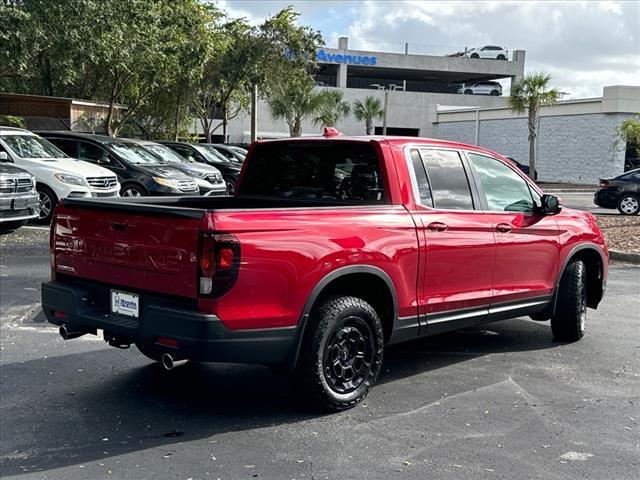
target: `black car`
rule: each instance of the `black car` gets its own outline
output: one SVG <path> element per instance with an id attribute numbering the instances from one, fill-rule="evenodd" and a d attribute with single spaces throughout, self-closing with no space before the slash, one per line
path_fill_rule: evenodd
<path id="1" fill-rule="evenodd" d="M 161 196 L 198 195 L 199 190 L 194 178 L 163 162 L 157 157 L 132 141 L 99 135 L 70 132 L 40 132 L 40 135 L 48 140 L 71 157 L 99 165 L 112 171 L 117 175 L 121 188 L 120 196 L 133 197 L 150 195 Z"/>
<path id="2" fill-rule="evenodd" d="M 624 215 L 637 215 L 640 211 L 640 168 L 627 172 L 611 179 L 600 179 L 599 187 L 594 196 L 594 203 L 599 206 L 605 208 L 616 208 Z"/>
<path id="3" fill-rule="evenodd" d="M 235 191 L 236 183 L 242 167 L 241 163 L 230 161 L 219 153 L 211 146 L 207 144 L 194 144 L 183 142 L 160 141 L 160 143 L 168 146 L 184 157 L 190 159 L 200 162 L 210 164 L 220 171 L 227 185 L 228 191 L 232 195 Z"/>
<path id="4" fill-rule="evenodd" d="M 507 156 L 506 158 L 513 162 L 515 166 L 528 176 L 529 176 L 529 172 L 530 170 L 528 165 L 524 164 L 521 163 L 514 159 L 514 158 Z M 537 181 L 538 176 L 537 169 L 534 173 L 534 180 Z"/>
<path id="5" fill-rule="evenodd" d="M 239 152 L 236 147 L 232 147 L 228 145 L 222 144 L 201 144 L 204 146 L 211 147 L 227 159 L 234 162 L 243 163 L 246 155 Z"/>
<path id="6" fill-rule="evenodd" d="M 155 155 L 163 162 L 193 177 L 198 185 L 201 195 L 210 196 L 225 195 L 227 191 L 226 185 L 219 170 L 211 165 L 198 162 L 183 157 L 166 145 L 146 140 L 127 139 L 141 146 L 146 150 Z"/>

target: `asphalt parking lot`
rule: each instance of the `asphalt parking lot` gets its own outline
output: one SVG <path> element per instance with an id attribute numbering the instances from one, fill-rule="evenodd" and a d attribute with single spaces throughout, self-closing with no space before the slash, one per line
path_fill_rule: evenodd
<path id="1" fill-rule="evenodd" d="M 28 228 L 0 237 L 0 290 L 1 430 L 0 467 L 4 478 L 26 479 L 242 479 L 461 478 L 542 479 L 593 478 L 637 479 L 640 471 L 640 325 L 640 267 L 613 263 L 607 293 L 599 311 L 590 311 L 587 336 L 576 344 L 553 343 L 547 323 L 518 319 L 487 325 L 486 329 L 453 333 L 388 349 L 380 382 L 363 405 L 342 414 L 319 415 L 299 405 L 287 379 L 259 366 L 188 364 L 166 373 L 134 350 L 116 350 L 90 335 L 64 343 L 53 326 L 44 323 L 38 304 L 40 283 L 49 277 L 46 229 Z"/>

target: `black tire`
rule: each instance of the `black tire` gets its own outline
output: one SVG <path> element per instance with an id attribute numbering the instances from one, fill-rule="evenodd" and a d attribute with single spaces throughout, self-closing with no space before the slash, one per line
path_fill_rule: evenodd
<path id="1" fill-rule="evenodd" d="M 35 186 L 40 198 L 40 213 L 37 221 L 38 223 L 49 224 L 51 220 L 55 207 L 59 201 L 55 193 L 48 187 L 42 184 L 38 184 Z"/>
<path id="2" fill-rule="evenodd" d="M 141 353 L 146 357 L 156 362 L 160 362 L 162 356 L 164 352 L 162 352 L 155 350 L 149 349 L 137 343 L 135 344 L 140 353 Z"/>
<path id="3" fill-rule="evenodd" d="M 577 259 L 570 262 L 563 273 L 560 283 L 559 288 L 555 312 L 551 319 L 551 327 L 554 339 L 557 341 L 572 342 L 579 340 L 584 336 L 586 323 L 587 303 L 586 276 L 587 274 L 585 265 L 583 261 Z"/>
<path id="4" fill-rule="evenodd" d="M 624 194 L 620 196 L 618 202 L 617 207 L 619 211 L 622 215 L 637 215 L 640 211 L 640 199 L 637 195 L 633 194 Z"/>
<path id="5" fill-rule="evenodd" d="M 498 61 L 499 60 L 506 60 L 506 57 L 504 55 L 500 54 L 496 57 Z"/>
<path id="6" fill-rule="evenodd" d="M 18 221 L 12 221 L 1 223 L 0 224 L 0 231 L 4 232 L 5 231 L 11 231 L 16 230 L 20 228 L 28 223 L 28 220 L 22 220 Z"/>
<path id="7" fill-rule="evenodd" d="M 305 400 L 326 411 L 336 412 L 354 407 L 365 398 L 375 383 L 380 372 L 383 358 L 384 338 L 381 321 L 373 307 L 360 298 L 345 296 L 336 296 L 329 298 L 313 311 L 303 339 L 299 360 L 294 373 L 294 377 Z"/>
<path id="8" fill-rule="evenodd" d="M 470 55 L 470 58 L 475 59 L 479 59 L 479 55 L 480 54 L 474 53 Z"/>
<path id="9" fill-rule="evenodd" d="M 145 196 L 149 193 L 142 187 L 138 185 L 129 183 L 131 184 L 126 184 L 122 186 L 120 194 L 123 197 L 130 197 L 128 198 Z"/>
<path id="10" fill-rule="evenodd" d="M 490 95 L 493 96 L 499 96 L 500 94 L 501 93 L 497 90 L 492 90 Z"/>
<path id="11" fill-rule="evenodd" d="M 464 92 L 465 95 L 473 95 L 473 91 L 470 89 L 466 89 Z"/>
<path id="12" fill-rule="evenodd" d="M 227 186 L 227 194 L 232 196 L 235 194 L 236 182 L 234 179 L 226 178 L 228 179 L 225 179 Z"/>

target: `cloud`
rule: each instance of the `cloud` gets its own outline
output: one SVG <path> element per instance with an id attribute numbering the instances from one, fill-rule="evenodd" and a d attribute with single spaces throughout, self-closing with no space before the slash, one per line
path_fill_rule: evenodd
<path id="1" fill-rule="evenodd" d="M 409 52 L 441 55 L 486 44 L 503 45 L 511 51 L 518 49 L 526 50 L 525 71 L 544 71 L 551 74 L 553 84 L 574 97 L 600 96 L 604 85 L 640 84 L 640 2 L 554 2 L 516 1 L 502 2 L 422 1 L 412 0 L 380 1 L 226 1 L 217 2 L 233 16 L 244 16 L 255 23 L 291 4 L 301 13 L 300 22 L 321 30 L 328 46 L 337 46 L 337 37 L 347 34 L 352 49 L 404 52 L 405 41 L 409 43 Z"/>

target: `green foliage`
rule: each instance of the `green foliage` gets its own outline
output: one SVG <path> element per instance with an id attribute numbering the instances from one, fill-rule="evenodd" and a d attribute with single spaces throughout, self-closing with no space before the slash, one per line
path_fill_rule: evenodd
<path id="1" fill-rule="evenodd" d="M 290 76 L 278 84 L 273 84 L 271 88 L 271 93 L 267 100 L 268 105 L 271 116 L 275 119 L 281 119 L 285 121 L 289 127 L 290 137 L 297 137 L 302 135 L 302 120 L 313 117 L 317 115 L 322 107 L 325 100 L 325 96 L 324 92 L 316 90 L 314 81 L 307 74 L 301 74 L 296 76 Z"/>
<path id="2" fill-rule="evenodd" d="M 190 0 L 0 0 L 0 91 L 77 98 L 108 102 L 110 108 L 104 125 L 109 134 L 116 135 L 122 132 L 151 137 L 175 138 L 184 136 L 194 117 L 200 118 L 209 134 L 213 130 L 211 118 L 220 118 L 225 135 L 228 121 L 248 107 L 251 90 L 255 84 L 266 97 L 283 76 L 309 75 L 315 70 L 314 47 L 322 42 L 321 34 L 297 23 L 299 16 L 290 6 L 256 26 L 251 26 L 245 19 L 229 20 L 214 3 Z M 126 105 L 125 109 L 116 108 L 118 104 Z"/>
<path id="3" fill-rule="evenodd" d="M 337 90 L 325 90 L 321 93 L 322 99 L 318 113 L 313 120 L 314 125 L 319 125 L 329 127 L 335 126 L 341 119 L 346 117 L 350 112 L 350 106 L 348 102 L 343 101 L 343 93 Z"/>
<path id="4" fill-rule="evenodd" d="M 532 73 L 524 76 L 521 80 L 514 83 L 511 87 L 510 97 L 508 99 L 509 105 L 512 111 L 516 113 L 521 113 L 528 111 L 529 166 L 530 176 L 533 180 L 535 176 L 535 143 L 537 135 L 537 127 L 539 110 L 542 106 L 556 104 L 560 95 L 559 91 L 554 88 L 549 88 L 549 83 L 551 79 L 550 75 L 542 73 Z"/>
<path id="5" fill-rule="evenodd" d="M 616 127 L 614 135 L 614 141 L 612 147 L 613 150 L 617 150 L 621 148 L 627 148 L 627 143 L 635 146 L 637 156 L 640 157 L 640 116 L 636 116 L 633 118 L 629 118 Z"/>
<path id="6" fill-rule="evenodd" d="M 384 115 L 384 111 L 382 103 L 380 100 L 372 96 L 368 96 L 362 101 L 358 100 L 354 101 L 353 113 L 359 121 L 365 121 L 366 135 L 371 135 L 373 128 L 373 123 L 374 119 L 382 119 Z"/>
<path id="7" fill-rule="evenodd" d="M 13 127 L 22 128 L 26 128 L 26 124 L 23 118 L 17 116 L 7 115 L 0 115 L 0 125 L 4 125 Z"/>

